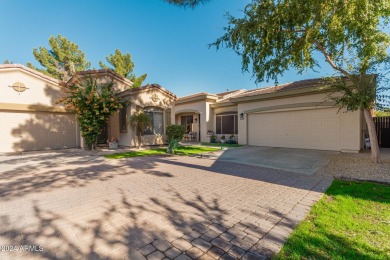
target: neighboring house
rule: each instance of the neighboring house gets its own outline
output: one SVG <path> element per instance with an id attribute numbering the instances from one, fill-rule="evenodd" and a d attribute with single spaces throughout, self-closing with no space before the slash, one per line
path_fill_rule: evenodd
<path id="1" fill-rule="evenodd" d="M 77 123 L 74 114 L 67 113 L 62 106 L 55 104 L 55 102 L 60 96 L 60 92 L 59 81 L 34 70 L 18 64 L 6 64 L 0 66 L 0 81 L 1 85 L 0 100 L 0 152 L 15 152 L 35 150 L 56 149 L 76 147 L 80 146 Z"/>
<path id="2" fill-rule="evenodd" d="M 131 89 L 132 82 L 110 70 L 93 70 L 78 73 L 65 84 L 72 84 L 89 76 L 95 77 L 99 83 L 113 82 L 120 95 L 129 100 L 129 105 L 110 118 L 103 130 L 100 139 L 103 144 L 112 137 L 118 138 L 120 146 L 135 146 L 137 138 L 134 130 L 130 127 L 129 118 L 135 111 L 142 111 L 148 114 L 152 124 L 144 133 L 143 142 L 147 145 L 158 145 L 166 143 L 166 126 L 172 123 L 184 125 L 187 134 L 192 133 L 194 141 L 209 142 L 211 135 L 215 134 L 220 138 L 223 134 L 228 139 L 231 135 L 240 144 L 260 146 L 284 147 L 352 152 L 358 152 L 363 146 L 363 137 L 366 132 L 364 119 L 360 111 L 345 111 L 326 99 L 329 91 L 322 79 L 304 80 L 266 88 L 251 90 L 237 90 L 217 94 L 199 93 L 179 98 L 167 90 L 156 84 Z M 13 152 L 33 150 L 55 149 L 73 147 L 84 147 L 74 114 L 68 113 L 60 106 L 54 103 L 60 96 L 59 81 L 24 66 L 23 65 L 0 65 L 0 79 L 3 89 L 0 98 L 1 147 L 0 152 Z"/>
<path id="3" fill-rule="evenodd" d="M 245 91 L 241 90 L 217 94 L 201 93 L 180 98 L 174 104 L 175 123 L 184 125 L 188 131 L 199 132 L 199 141 L 208 143 L 210 135 L 214 133 L 219 137 L 223 135 L 227 138 L 233 134 L 240 144 L 259 146 L 284 147 L 308 149 L 329 150 L 347 152 L 359 152 L 363 147 L 363 136 L 367 128 L 361 111 L 352 112 L 341 109 L 327 99 L 330 91 L 322 79 L 309 79 L 266 88 Z"/>

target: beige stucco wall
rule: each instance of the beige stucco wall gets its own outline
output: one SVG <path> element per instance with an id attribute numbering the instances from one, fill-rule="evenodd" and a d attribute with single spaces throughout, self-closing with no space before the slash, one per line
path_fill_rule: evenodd
<path id="1" fill-rule="evenodd" d="M 1 87 L 0 103 L 7 103 L 26 104 L 30 105 L 33 104 L 47 106 L 55 106 L 60 107 L 60 105 L 55 104 L 56 100 L 60 97 L 61 88 L 57 84 L 41 79 L 31 75 L 28 73 L 17 69 L 7 70 L 2 69 L 0 72 L 0 89 Z M 20 94 L 11 87 L 15 82 L 21 82 L 25 84 L 25 86 L 29 88 L 22 92 Z"/>
<path id="2" fill-rule="evenodd" d="M 114 79 L 108 74 L 104 74 L 102 75 L 98 75 L 97 79 L 97 83 L 100 84 L 107 84 L 112 82 L 115 90 L 120 92 L 123 91 L 124 91 L 129 88 L 129 82 L 120 80 Z"/>
<path id="3" fill-rule="evenodd" d="M 202 129 L 201 130 L 201 134 L 203 137 L 203 142 L 210 142 L 210 135 L 207 135 L 207 134 L 209 130 L 215 133 L 215 110 L 210 106 L 215 103 L 213 102 L 206 102 L 206 123 L 204 128 Z"/>
<path id="4" fill-rule="evenodd" d="M 63 106 L 55 103 L 63 93 L 58 81 L 44 78 L 39 73 L 35 74 L 27 69 L 19 68 L 16 64 L 14 68 L 2 68 L 0 71 L 0 101 L 1 127 L 0 134 L 3 145 L 0 148 L 0 152 L 12 152 L 51 149 L 56 149 L 80 146 L 80 139 L 79 128 L 74 114 L 68 113 L 64 110 Z M 11 86 L 17 82 L 22 82 L 28 89 L 20 93 L 14 90 Z"/>
<path id="5" fill-rule="evenodd" d="M 273 107 L 275 111 L 288 111 L 306 109 L 324 108 L 327 106 L 309 106 L 305 107 L 305 103 L 326 102 L 327 93 L 321 93 L 319 94 L 315 94 L 302 96 L 298 96 L 279 99 L 265 100 L 238 104 L 238 114 L 251 110 L 262 108 Z M 347 152 L 358 152 L 361 148 L 362 131 L 361 112 L 359 111 L 351 112 L 343 109 L 339 111 L 340 123 L 340 133 L 341 139 L 340 150 Z M 245 114 L 244 120 L 238 120 L 238 127 L 239 135 L 238 140 L 240 144 L 247 144 L 247 138 L 248 131 L 247 126 L 248 114 Z M 282 108 L 283 106 L 296 104 L 298 106 L 294 108 Z M 266 114 L 266 111 L 262 112 Z"/>
<path id="6" fill-rule="evenodd" d="M 119 145 L 124 146 L 128 146 L 132 147 L 137 146 L 137 140 L 136 131 L 132 129 L 129 121 L 132 114 L 142 110 L 146 107 L 157 107 L 163 109 L 163 129 L 164 133 L 165 133 L 167 120 L 165 111 L 171 108 L 174 102 L 173 98 L 161 91 L 155 88 L 152 88 L 133 92 L 125 97 L 131 102 L 127 108 L 127 121 L 128 123 L 127 128 L 127 132 L 120 132 L 119 123 L 119 113 L 117 113 L 110 118 L 108 126 L 109 126 L 108 132 L 110 137 L 118 137 L 119 141 Z M 157 134 L 155 135 L 147 135 L 143 136 L 143 145 L 157 145 L 166 144 L 167 139 L 165 134 L 164 135 Z M 153 94 L 157 96 L 157 100 L 155 102 L 152 98 Z"/>

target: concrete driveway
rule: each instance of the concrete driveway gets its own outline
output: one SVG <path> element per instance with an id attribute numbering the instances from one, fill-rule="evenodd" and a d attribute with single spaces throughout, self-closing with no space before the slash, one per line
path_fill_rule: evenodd
<path id="1" fill-rule="evenodd" d="M 266 147 L 248 146 L 243 147 L 227 150 L 221 155 L 220 160 L 269 168 L 310 175 L 315 173 L 322 167 L 328 163 L 329 156 L 340 152 L 312 150 L 285 148 Z"/>
<path id="2" fill-rule="evenodd" d="M 330 183 L 331 179 L 219 160 L 219 153 L 210 158 L 188 157 L 149 157 L 115 160 L 110 160 L 78 150 L 26 154 L 22 156 L 2 157 L 0 165 L 0 245 L 4 246 L 0 251 L 0 259 L 210 259 L 265 259 L 278 252 L 293 228 L 302 220 Z"/>

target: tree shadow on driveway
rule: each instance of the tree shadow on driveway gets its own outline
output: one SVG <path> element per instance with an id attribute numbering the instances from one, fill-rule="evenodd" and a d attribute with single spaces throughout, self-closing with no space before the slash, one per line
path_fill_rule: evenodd
<path id="1" fill-rule="evenodd" d="M 3 172 L 5 181 L 0 182 L 0 193 L 4 198 L 4 205 L 10 205 L 19 198 L 32 200 L 13 207 L 1 214 L 0 240 L 1 244 L 26 244 L 41 245 L 45 248 L 44 252 L 35 252 L 33 256 L 49 259 L 58 258 L 107 259 L 127 258 L 134 259 L 146 257 L 167 257 L 172 259 L 183 253 L 192 258 L 203 256 L 213 258 L 223 257 L 236 259 L 243 257 L 255 259 L 267 258 L 277 252 L 292 229 L 304 218 L 310 207 L 320 196 L 320 191 L 329 181 L 316 177 L 281 171 L 193 157 L 143 157 L 120 160 L 99 161 L 82 164 L 65 164 L 62 169 L 52 166 L 49 161 L 46 167 L 33 166 L 26 174 L 27 168 L 23 167 L 16 172 Z M 12 253 L 30 257 L 31 252 L 9 252 L 6 256 L 13 257 Z"/>
<path id="2" fill-rule="evenodd" d="M 40 245 L 45 249 L 41 252 L 9 252 L 8 256 L 20 256 L 28 258 L 31 254 L 46 259 L 74 259 L 78 258 L 89 259 L 144 258 L 140 252 L 146 253 L 142 248 L 154 242 L 159 251 L 155 247 L 154 251 L 165 252 L 169 251 L 172 255 L 178 251 L 176 243 L 182 242 L 179 238 L 194 233 L 192 225 L 213 224 L 206 219 L 219 219 L 225 212 L 219 207 L 217 197 L 208 203 L 200 194 L 193 194 L 197 199 L 189 201 L 185 200 L 177 191 L 168 192 L 167 196 L 175 198 L 176 202 L 172 206 L 170 200 L 153 197 L 142 203 L 137 202 L 128 197 L 125 191 L 119 190 L 122 198 L 116 203 L 107 201 L 106 205 L 92 218 L 78 219 L 68 218 L 52 210 L 48 210 L 38 202 L 34 202 L 32 208 L 34 213 L 33 220 L 29 225 L 24 225 L 4 213 L 0 218 L 1 223 L 0 234 L 1 241 L 11 245 Z M 0 252 L 0 256 L 6 252 Z"/>
<path id="3" fill-rule="evenodd" d="M 97 161 L 92 160 L 88 161 L 78 161 L 77 159 L 64 163 L 58 163 L 58 155 L 51 155 L 45 156 L 45 160 L 40 159 L 34 164 L 21 164 L 11 170 L 0 172 L 0 196 L 3 201 L 22 197 L 31 194 L 45 192 L 49 192 L 57 189 L 73 187 L 82 187 L 97 182 L 104 182 L 119 176 L 124 176 L 141 173 L 148 174 L 160 177 L 173 177 L 169 172 L 154 171 L 156 164 L 152 158 L 135 158 L 130 161 L 126 160 L 116 161 L 109 160 Z"/>

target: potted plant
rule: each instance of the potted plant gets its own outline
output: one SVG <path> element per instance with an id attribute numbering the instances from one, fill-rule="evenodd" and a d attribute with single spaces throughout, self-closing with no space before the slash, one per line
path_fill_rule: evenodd
<path id="1" fill-rule="evenodd" d="M 226 142 L 226 138 L 225 135 L 223 135 L 220 137 L 221 143 L 225 143 Z"/>
<path id="2" fill-rule="evenodd" d="M 210 143 L 216 143 L 217 137 L 215 134 L 212 134 L 210 137 Z"/>
<path id="3" fill-rule="evenodd" d="M 236 136 L 232 135 L 228 138 L 230 139 L 226 142 L 229 144 L 235 144 L 236 142 L 235 141 L 235 137 Z"/>
<path id="4" fill-rule="evenodd" d="M 112 139 L 108 140 L 108 144 L 110 149 L 117 149 L 119 144 L 118 139 L 116 137 L 112 137 L 110 138 Z"/>

